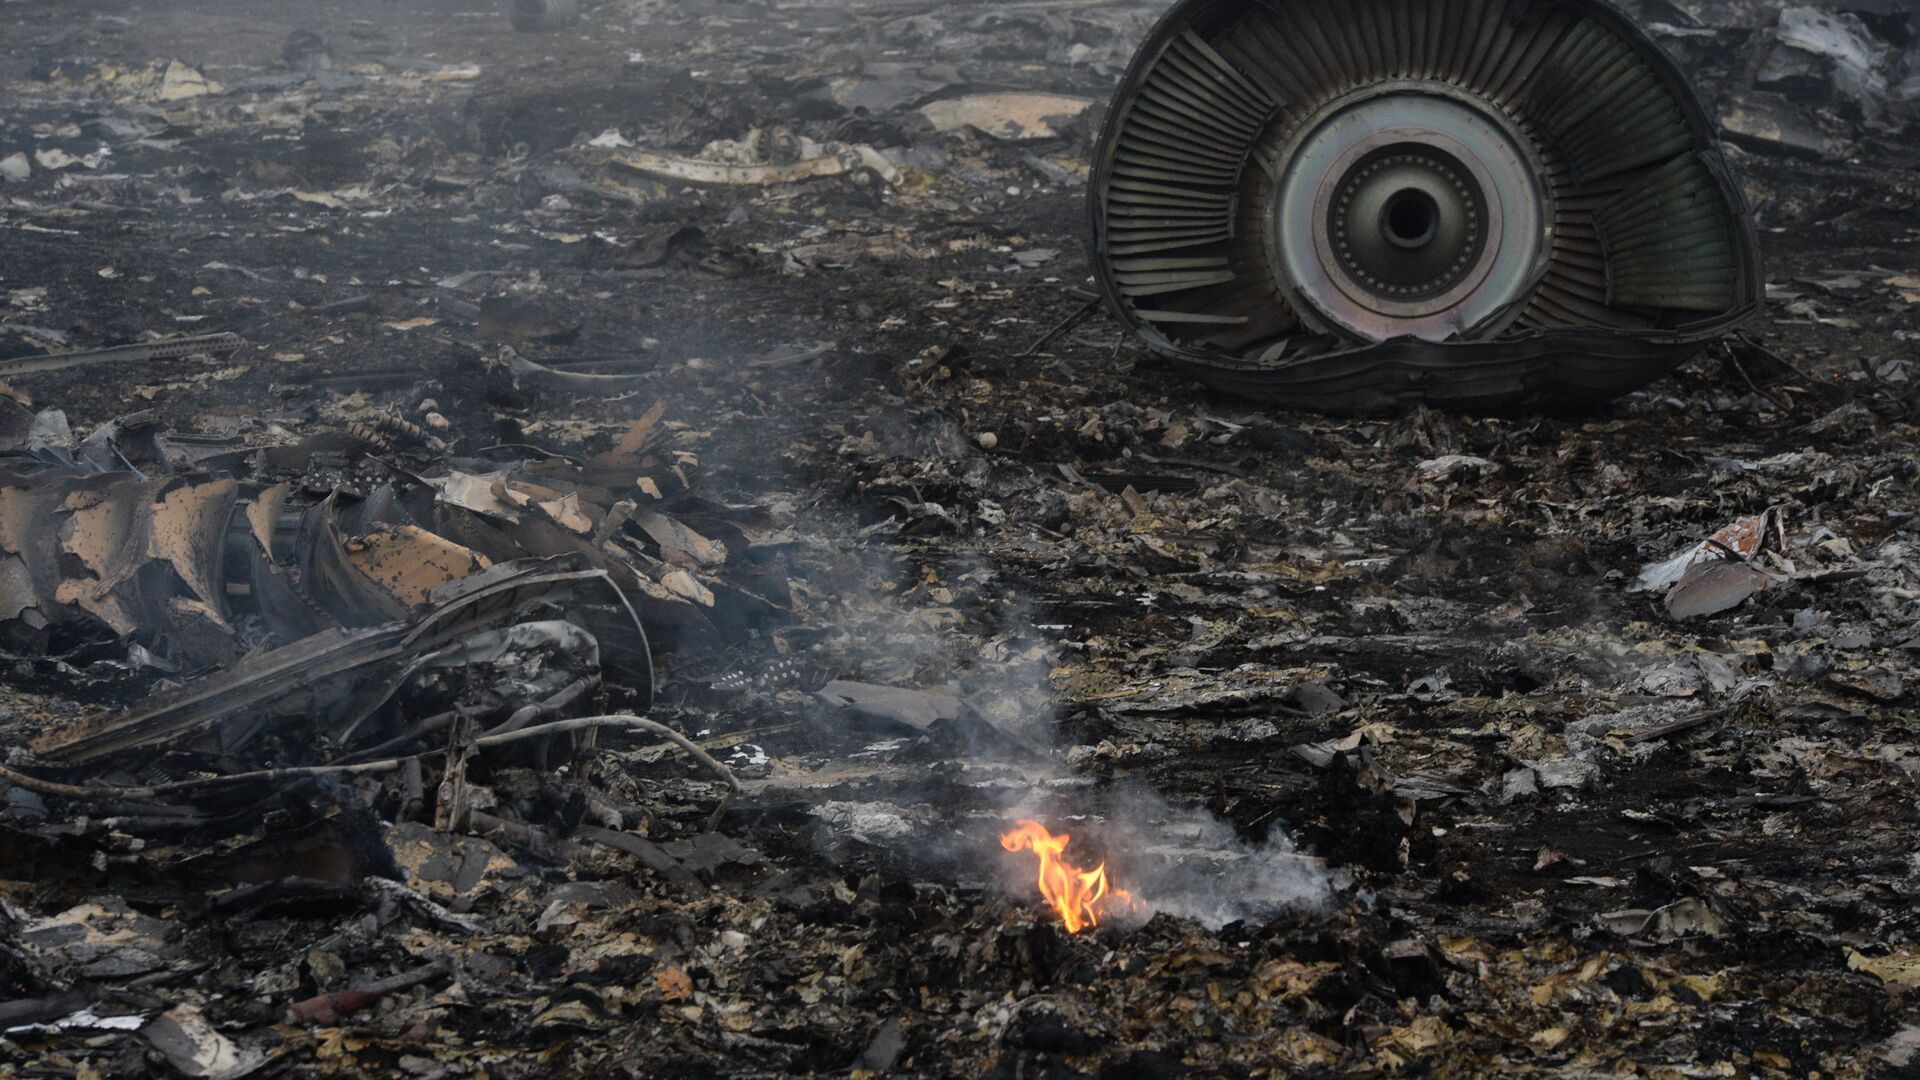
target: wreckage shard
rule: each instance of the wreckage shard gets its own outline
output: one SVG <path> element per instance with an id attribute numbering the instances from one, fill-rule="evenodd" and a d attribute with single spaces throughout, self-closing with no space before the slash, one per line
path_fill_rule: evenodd
<path id="1" fill-rule="evenodd" d="M 1095 153 L 1091 186 L 1092 260 L 1110 308 L 1146 342 L 1217 386 L 1300 408 L 1345 412 L 1377 411 L 1416 402 L 1476 409 L 1598 402 L 1647 384 L 1754 313 L 1762 291 L 1757 244 L 1743 196 L 1683 75 L 1645 35 L 1601 0 L 1488 5 L 1471 0 L 1406 3 L 1399 0 L 1185 0 L 1168 13 L 1138 52 L 1115 97 Z"/>

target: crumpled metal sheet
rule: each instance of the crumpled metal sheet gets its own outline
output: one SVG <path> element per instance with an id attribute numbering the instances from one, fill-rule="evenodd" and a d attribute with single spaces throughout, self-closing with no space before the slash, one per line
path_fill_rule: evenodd
<path id="1" fill-rule="evenodd" d="M 228 634 L 221 575 L 222 536 L 238 490 L 233 478 L 201 475 L 149 478 L 126 472 L 81 473 L 53 467 L 0 473 L 0 621 L 16 644 L 28 645 L 55 624 L 94 619 L 125 638 L 150 628 L 157 636 L 199 640 L 203 631 Z M 205 660 L 231 659 L 232 647 L 215 647 Z"/>
<path id="2" fill-rule="evenodd" d="M 654 628 L 672 639 L 712 635 L 721 623 L 775 618 L 784 603 L 783 586 L 754 563 L 755 534 L 741 510 L 694 497 L 679 463 L 655 449 L 664 401 L 634 422 L 612 447 L 585 461 L 503 461 L 496 472 L 359 477 L 363 491 L 341 486 L 337 466 L 364 461 L 374 444 L 349 432 L 321 432 L 287 444 L 248 448 L 235 443 L 213 453 L 179 458 L 148 413 L 122 417 L 77 444 L 56 409 L 32 415 L 22 440 L 0 450 L 0 647 L 43 653 L 51 644 L 112 635 L 184 668 L 222 666 L 261 646 L 286 645 L 334 627 L 377 627 L 412 619 L 441 587 L 496 564 L 566 555 L 605 572 Z"/>
<path id="3" fill-rule="evenodd" d="M 227 669 L 152 698 L 133 709 L 98 715 L 64 726 L 34 742 L 31 750 L 50 763 L 79 765 L 149 747 L 184 748 L 209 736 L 211 752 L 234 753 L 274 724 L 298 721 L 327 733 L 348 732 L 387 701 L 416 669 L 473 638 L 519 624 L 533 611 L 566 611 L 598 643 L 602 670 L 650 700 L 654 678 L 644 630 L 631 607 L 605 572 L 581 568 L 575 560 L 496 565 L 431 593 L 428 612 L 417 619 L 366 627 L 329 629 L 283 647 L 251 654 Z"/>

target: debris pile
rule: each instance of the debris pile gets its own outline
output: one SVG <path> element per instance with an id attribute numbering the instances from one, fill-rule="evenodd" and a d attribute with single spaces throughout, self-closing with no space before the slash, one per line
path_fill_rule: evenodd
<path id="1" fill-rule="evenodd" d="M 1866 27 L 1865 87 L 1911 73 L 1903 3 L 1650 2 L 1643 21 L 1721 119 L 1730 92 L 1775 94 L 1859 152 L 1854 158 L 1725 146 L 1767 248 L 1765 301 L 1739 336 L 1595 412 L 1471 416 L 1417 408 L 1371 420 L 1295 414 L 1198 388 L 1101 313 L 1084 244 L 1087 169 L 1104 108 L 1164 3 L 1046 0 L 970 5 L 864 0 L 618 0 L 572 5 L 572 25 L 519 32 L 509 3 L 302 6 L 242 0 L 150 5 L 6 4 L 0 78 L 0 1073 L 28 1075 L 1146 1075 L 1389 1074 L 1899 1075 L 1920 1060 L 1913 780 L 1920 653 L 1918 202 L 1901 139 L 1868 125 L 1817 49 L 1771 57 L 1790 6 Z M 1026 820 L 1138 902 L 1072 934 L 1040 890 L 1036 854 L 1002 842 Z"/>
<path id="2" fill-rule="evenodd" d="M 744 629 L 779 612 L 782 582 L 752 565 L 768 532 L 753 525 L 755 510 L 712 504 L 694 493 L 689 458 L 658 448 L 663 401 L 622 430 L 612 445 L 578 463 L 555 455 L 430 460 L 446 447 L 425 428 L 388 413 L 287 442 L 183 437 L 163 430 L 151 413 L 118 418 L 69 448 L 43 434 L 66 426 L 57 410 L 19 417 L 13 446 L 0 446 L 0 581 L 0 631 L 17 651 L 62 654 L 97 637 L 133 643 L 147 664 L 169 672 L 226 666 L 222 679 L 243 686 L 274 670 L 296 684 L 318 681 L 320 657 L 358 669 L 345 652 L 400 670 L 446 666 L 505 650 L 538 670 L 541 654 L 598 684 L 601 673 L 645 699 L 652 693 L 652 663 L 641 615 L 676 639 Z M 542 611 L 577 622 L 575 630 L 536 626 Z M 456 634 L 492 634 L 491 645 L 462 644 Z M 358 703 L 357 729 L 375 702 Z"/>
<path id="3" fill-rule="evenodd" d="M 1879 0 L 1755 0 L 1733 4 L 1709 0 L 1640 0 L 1627 4 L 1694 77 L 1708 86 L 1722 134 L 1736 145 L 1760 153 L 1829 160 L 1888 153 L 1902 167 L 1912 166 L 1910 130 L 1920 119 L 1920 19 L 1909 4 Z"/>

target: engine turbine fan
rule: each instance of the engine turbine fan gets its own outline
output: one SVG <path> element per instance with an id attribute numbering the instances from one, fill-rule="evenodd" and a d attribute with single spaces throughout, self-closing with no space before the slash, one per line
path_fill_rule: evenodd
<path id="1" fill-rule="evenodd" d="M 1682 74 L 1646 36 L 1601 0 L 1183 0 L 1159 23 L 1131 64 L 1100 135 L 1090 191 L 1094 264 L 1111 309 L 1149 344 L 1222 389 L 1309 409 L 1373 412 L 1417 401 L 1472 410 L 1596 403 L 1645 385 L 1757 310 L 1763 289 L 1754 232 L 1743 197 Z"/>

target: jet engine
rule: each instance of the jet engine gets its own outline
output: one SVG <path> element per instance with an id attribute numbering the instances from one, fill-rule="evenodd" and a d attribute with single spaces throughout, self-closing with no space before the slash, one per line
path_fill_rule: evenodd
<path id="1" fill-rule="evenodd" d="M 1090 192 L 1093 265 L 1112 311 L 1150 345 L 1220 388 L 1305 409 L 1375 412 L 1414 402 L 1481 410 L 1600 402 L 1644 385 L 1714 341 L 1758 308 L 1764 289 L 1749 211 L 1684 75 L 1646 35 L 1601 0 L 1182 0 L 1163 18 L 1135 57 L 1108 114 L 1094 155 Z"/>

